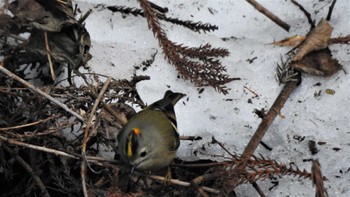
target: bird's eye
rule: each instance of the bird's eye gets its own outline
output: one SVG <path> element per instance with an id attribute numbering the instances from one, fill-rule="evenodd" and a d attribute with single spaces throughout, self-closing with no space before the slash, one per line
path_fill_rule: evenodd
<path id="1" fill-rule="evenodd" d="M 140 154 L 140 157 L 145 157 L 147 153 L 146 151 L 142 151 Z"/>

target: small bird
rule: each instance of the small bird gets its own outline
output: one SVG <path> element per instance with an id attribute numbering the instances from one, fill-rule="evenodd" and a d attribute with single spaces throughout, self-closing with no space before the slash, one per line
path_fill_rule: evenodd
<path id="1" fill-rule="evenodd" d="M 169 90 L 168 89 L 162 99 L 152 104 L 133 116 L 131 118 L 118 135 L 118 151 L 123 161 L 128 164 L 134 169 L 142 171 L 148 171 L 155 172 L 169 166 L 169 165 L 173 160 L 180 143 L 179 138 L 179 134 L 177 131 L 177 124 L 174 110 L 174 106 L 179 100 L 185 96 L 183 93 L 175 93 Z"/>

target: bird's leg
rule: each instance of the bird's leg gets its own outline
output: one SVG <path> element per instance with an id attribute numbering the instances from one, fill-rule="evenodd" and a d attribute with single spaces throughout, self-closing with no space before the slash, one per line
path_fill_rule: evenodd
<path id="1" fill-rule="evenodd" d="M 170 166 L 168 166 L 168 168 L 167 172 L 164 177 L 164 182 L 166 185 L 170 185 L 172 177 L 171 170 Z"/>

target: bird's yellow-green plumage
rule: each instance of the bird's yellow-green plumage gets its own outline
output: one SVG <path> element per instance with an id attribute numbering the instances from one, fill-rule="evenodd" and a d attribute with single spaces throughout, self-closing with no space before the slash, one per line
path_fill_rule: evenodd
<path id="1" fill-rule="evenodd" d="M 174 110 L 174 106 L 184 95 L 184 94 L 167 91 L 162 99 L 152 104 L 133 116 L 121 131 L 118 136 L 118 150 L 122 160 L 136 169 L 146 171 L 155 171 L 169 165 L 173 160 L 179 145 L 179 135 L 176 128 L 177 124 Z"/>

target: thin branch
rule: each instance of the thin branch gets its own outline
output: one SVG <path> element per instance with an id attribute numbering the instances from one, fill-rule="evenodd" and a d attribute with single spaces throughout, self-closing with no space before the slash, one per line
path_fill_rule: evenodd
<path id="1" fill-rule="evenodd" d="M 196 189 L 198 190 L 198 191 L 201 195 L 201 196 L 205 197 L 209 197 L 209 195 L 200 187 Z"/>
<path id="2" fill-rule="evenodd" d="M 49 46 L 48 35 L 47 37 L 47 32 L 44 32 L 44 37 L 46 52 L 47 50 L 47 55 L 49 66 L 52 79 L 54 82 L 56 79 L 56 77 L 54 71 L 51 55 L 51 51 Z"/>
<path id="3" fill-rule="evenodd" d="M 98 96 L 91 111 L 84 133 L 84 138 L 82 146 L 82 154 L 83 158 L 87 157 L 86 156 L 86 145 L 89 134 L 89 131 L 92 120 L 95 115 L 96 110 L 102 98 L 110 83 L 112 78 L 110 76 L 105 83 Z M 85 176 L 86 172 L 86 159 L 84 159 L 82 161 L 81 168 L 81 172 L 82 182 L 83 192 L 85 197 L 88 197 L 88 194 L 86 186 Z"/>
<path id="4" fill-rule="evenodd" d="M 51 116 L 47 118 L 42 120 L 39 120 L 35 122 L 25 124 L 21 125 L 14 126 L 12 127 L 0 128 L 0 131 L 4 131 L 16 129 L 19 129 L 32 126 L 45 122 L 46 122 L 50 120 L 59 117 L 57 116 Z"/>
<path id="5" fill-rule="evenodd" d="M 232 161 L 227 161 L 223 162 L 219 162 L 203 163 L 186 164 L 173 164 L 170 166 L 174 166 L 188 168 L 197 168 L 195 169 L 201 168 L 205 168 L 221 166 L 228 165 L 232 164 Z"/>
<path id="6" fill-rule="evenodd" d="M 78 23 L 82 24 L 92 12 L 92 9 L 89 9 L 78 21 Z"/>
<path id="7" fill-rule="evenodd" d="M 30 144 L 26 143 L 20 141 L 5 137 L 0 135 L 0 141 L 4 141 L 18 146 L 29 148 L 31 149 L 49 153 L 56 155 L 62 156 L 74 159 L 80 159 L 84 158 L 80 155 L 78 154 L 72 154 L 54 149 L 49 148 L 35 145 Z M 97 157 L 91 156 L 87 156 L 86 158 L 89 162 L 100 165 L 102 166 L 103 165 L 99 162 L 104 162 L 115 163 L 115 160 L 111 160 L 104 158 Z"/>
<path id="8" fill-rule="evenodd" d="M 242 155 L 242 158 L 246 159 L 251 157 L 258 146 L 259 144 L 272 122 L 276 117 L 276 116 L 280 114 L 280 110 L 281 110 L 291 94 L 297 88 L 299 81 L 290 81 L 285 84 L 285 85 L 273 104 L 270 109 L 266 114 L 259 126 L 246 147 Z"/>
<path id="9" fill-rule="evenodd" d="M 51 153 L 53 154 L 62 156 L 76 159 L 80 159 L 80 158 L 67 153 L 62 151 L 60 151 L 53 149 L 39 146 L 26 143 L 9 138 L 5 137 L 0 135 L 0 140 L 3 141 L 10 143 L 15 145 L 24 147 L 41 151 Z"/>
<path id="10" fill-rule="evenodd" d="M 306 16 L 311 27 L 310 29 L 311 29 L 315 28 L 315 22 L 312 20 L 311 15 L 304 7 L 294 0 L 291 0 L 291 2 L 299 8 L 304 14 Z"/>
<path id="11" fill-rule="evenodd" d="M 251 183 L 252 185 L 261 197 L 266 197 L 266 196 L 258 185 L 255 181 L 252 181 Z"/>
<path id="12" fill-rule="evenodd" d="M 1 62 L 0 67 L 0 71 L 7 75 L 9 77 L 21 83 L 25 86 L 36 92 L 49 100 L 65 110 L 77 118 L 81 121 L 84 122 L 84 118 L 77 113 L 73 111 L 66 105 L 58 101 L 54 98 L 44 92 L 38 88 L 29 83 L 13 73 L 5 68 L 3 65 L 3 62 Z"/>
<path id="13" fill-rule="evenodd" d="M 191 185 L 196 186 L 197 186 L 201 183 L 205 182 L 206 181 L 215 180 L 219 178 L 220 177 L 222 177 L 218 174 L 217 173 L 213 174 L 205 174 L 197 177 L 193 179 L 192 178 Z"/>
<path id="14" fill-rule="evenodd" d="M 181 140 L 185 140 L 194 141 L 200 140 L 203 138 L 199 136 L 179 136 L 180 141 Z"/>
<path id="15" fill-rule="evenodd" d="M 333 0 L 333 1 L 330 7 L 329 6 L 329 10 L 326 18 L 327 21 L 330 21 L 333 10 L 337 0 Z"/>
<path id="16" fill-rule="evenodd" d="M 67 128 L 68 126 L 66 127 L 64 127 L 57 129 L 50 129 L 43 132 L 38 132 L 40 133 L 34 132 L 25 132 L 25 134 L 21 134 L 9 131 L 4 131 L 4 133 L 6 133 L 8 135 L 18 138 L 31 138 L 41 136 L 49 135 L 59 131 L 62 131 L 62 128 Z M 71 126 L 71 125 L 69 126 L 70 128 Z"/>
<path id="17" fill-rule="evenodd" d="M 259 95 L 253 90 L 252 90 L 246 86 L 242 86 L 245 88 L 243 89 L 246 89 L 254 95 L 254 97 L 259 97 Z"/>
<path id="18" fill-rule="evenodd" d="M 286 102 L 291 94 L 296 88 L 300 82 L 301 78 L 297 81 L 291 81 L 287 82 L 266 115 L 262 120 L 256 131 L 253 136 L 252 136 L 241 157 L 241 159 L 230 171 L 237 175 L 232 176 L 232 180 L 231 181 L 235 187 L 242 182 L 242 177 L 247 177 L 248 175 L 245 169 L 249 164 L 250 159 L 253 155 L 254 152 L 258 146 L 272 122 L 280 112 Z M 256 178 L 256 176 L 253 177 Z"/>
<path id="19" fill-rule="evenodd" d="M 216 143 L 227 153 L 233 158 L 237 158 L 238 157 L 234 155 L 227 149 L 226 148 L 222 143 L 218 141 L 212 136 L 212 143 Z"/>
<path id="20" fill-rule="evenodd" d="M 150 175 L 135 171 L 134 173 L 138 175 L 147 177 L 158 181 L 162 181 L 163 182 L 168 180 L 165 177 L 156 175 Z M 169 181 L 171 184 L 178 185 L 186 187 L 190 187 L 191 185 L 191 183 L 183 181 L 176 179 L 170 179 L 170 181 Z M 209 187 L 203 186 L 200 187 L 200 188 L 207 192 L 209 192 L 215 194 L 219 194 L 220 192 L 220 191 Z"/>
<path id="21" fill-rule="evenodd" d="M 67 125 L 61 126 L 58 128 L 51 128 L 47 130 L 38 132 L 36 131 L 30 132 L 26 132 L 23 134 L 13 132 L 9 131 L 4 131 L 7 135 L 12 136 L 18 139 L 26 138 L 30 138 L 42 136 L 49 135 L 57 132 L 67 128 L 71 128 L 75 123 L 72 123 Z"/>
<path id="22" fill-rule="evenodd" d="M 245 0 L 250 4 L 256 9 L 267 17 L 274 22 L 279 26 L 281 27 L 288 32 L 290 28 L 290 27 L 287 23 L 283 21 L 278 17 L 276 16 L 268 10 L 254 0 Z"/>

